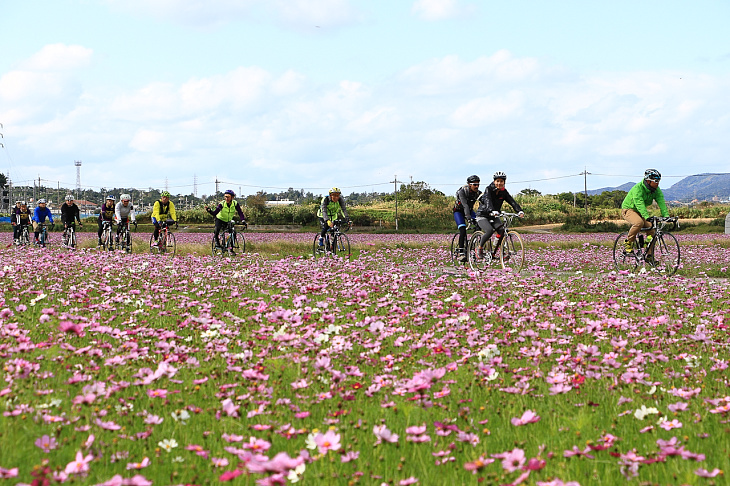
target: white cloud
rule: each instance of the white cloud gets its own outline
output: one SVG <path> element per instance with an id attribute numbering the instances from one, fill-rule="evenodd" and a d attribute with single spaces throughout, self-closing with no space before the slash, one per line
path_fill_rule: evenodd
<path id="1" fill-rule="evenodd" d="M 413 4 L 411 10 L 413 14 L 426 21 L 435 21 L 459 17 L 473 12 L 475 8 L 471 5 L 467 6 L 461 4 L 459 0 L 416 0 Z"/>
<path id="2" fill-rule="evenodd" d="M 272 5 L 272 12 L 287 24 L 299 27 L 310 28 L 334 28 L 356 23 L 362 20 L 363 14 L 353 7 L 348 0 L 273 0 Z"/>

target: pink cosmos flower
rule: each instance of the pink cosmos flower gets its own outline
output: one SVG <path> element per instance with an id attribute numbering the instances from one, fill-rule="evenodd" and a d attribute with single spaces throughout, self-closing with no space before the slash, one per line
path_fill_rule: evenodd
<path id="1" fill-rule="evenodd" d="M 271 446 L 271 443 L 265 440 L 254 437 L 250 437 L 249 441 L 242 444 L 242 448 L 251 450 L 255 452 L 265 452 L 269 450 Z"/>
<path id="2" fill-rule="evenodd" d="M 153 389 L 148 389 L 147 391 L 147 395 L 151 398 L 163 398 L 163 399 L 167 397 L 168 391 L 165 389 L 159 389 L 151 390 Z"/>
<path id="3" fill-rule="evenodd" d="M 13 478 L 18 476 L 18 472 L 19 472 L 18 468 L 14 468 L 8 469 L 0 467 L 0 479 L 8 479 Z"/>
<path id="4" fill-rule="evenodd" d="M 74 474 L 86 473 L 89 469 L 88 463 L 93 460 L 93 456 L 89 454 L 89 455 L 84 456 L 81 451 L 77 451 L 75 460 L 68 463 L 65 469 L 64 468 L 64 473 L 69 475 Z"/>
<path id="5" fill-rule="evenodd" d="M 47 435 L 43 435 L 43 436 L 36 440 L 34 444 L 38 447 L 42 449 L 44 453 L 48 453 L 52 450 L 57 448 L 58 445 L 56 439 Z"/>
<path id="6" fill-rule="evenodd" d="M 120 430 L 121 426 L 112 421 L 109 421 L 105 422 L 97 418 L 94 423 L 103 429 L 108 430 Z"/>
<path id="7" fill-rule="evenodd" d="M 509 473 L 513 472 L 521 468 L 526 463 L 526 459 L 523 449 L 516 448 L 511 451 L 499 454 L 491 455 L 496 458 L 502 459 L 502 465 L 503 469 Z"/>
<path id="8" fill-rule="evenodd" d="M 471 471 L 475 475 L 477 472 L 496 460 L 492 458 L 487 458 L 484 456 L 480 456 L 477 460 L 470 462 L 464 463 L 464 467 L 467 471 Z"/>
<path id="9" fill-rule="evenodd" d="M 237 469 L 232 471 L 227 471 L 220 475 L 219 477 L 219 481 L 230 481 L 243 474 L 242 470 Z"/>
<path id="10" fill-rule="evenodd" d="M 354 460 L 358 460 L 360 452 L 358 451 L 351 451 L 342 455 L 340 459 L 342 463 L 345 463 L 350 462 Z"/>
<path id="11" fill-rule="evenodd" d="M 162 424 L 164 420 L 162 417 L 155 415 L 150 414 L 145 417 L 144 422 L 145 424 L 156 425 Z"/>
<path id="12" fill-rule="evenodd" d="M 383 441 L 391 443 L 398 443 L 399 435 L 392 433 L 385 425 L 373 426 L 373 432 L 377 438 L 375 445 L 379 444 Z"/>
<path id="13" fill-rule="evenodd" d="M 136 470 L 141 469 L 146 467 L 150 465 L 150 460 L 148 457 L 144 457 L 142 461 L 138 463 L 127 463 L 126 469 L 129 470 Z"/>
<path id="14" fill-rule="evenodd" d="M 537 422 L 542 418 L 530 410 L 526 410 L 520 418 L 512 418 L 511 421 L 512 425 L 516 426 L 520 426 Z"/>
<path id="15" fill-rule="evenodd" d="M 231 443 L 232 442 L 241 442 L 244 440 L 244 436 L 240 435 L 230 434 L 223 433 L 225 434 L 222 434 L 222 438 L 227 442 Z"/>
<path id="16" fill-rule="evenodd" d="M 336 434 L 333 430 L 329 430 L 324 434 L 318 434 L 314 436 L 314 441 L 318 448 L 319 454 L 326 454 L 330 450 L 337 450 L 341 447 L 340 438 L 340 434 Z"/>
<path id="17" fill-rule="evenodd" d="M 671 430 L 676 428 L 680 428 L 684 425 L 676 419 L 675 419 L 671 421 L 666 421 L 659 423 L 660 427 L 666 430 Z"/>
<path id="18" fill-rule="evenodd" d="M 718 475 L 723 474 L 723 471 L 717 468 L 716 468 L 711 471 L 706 471 L 708 470 L 701 468 L 699 468 L 693 472 L 700 477 L 706 477 L 710 478 L 715 477 Z"/>
<path id="19" fill-rule="evenodd" d="M 399 485 L 404 486 L 405 486 L 417 483 L 418 481 L 418 479 L 412 476 L 410 477 L 399 481 Z"/>
<path id="20" fill-rule="evenodd" d="M 228 466 L 229 462 L 227 459 L 223 458 L 218 458 L 212 457 L 211 460 L 213 464 L 214 467 L 224 467 Z"/>

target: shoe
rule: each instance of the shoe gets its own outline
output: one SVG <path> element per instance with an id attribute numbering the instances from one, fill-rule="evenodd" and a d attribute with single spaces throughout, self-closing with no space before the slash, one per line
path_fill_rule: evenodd
<path id="1" fill-rule="evenodd" d="M 648 247 L 652 241 L 653 239 L 654 238 L 650 235 L 648 235 L 645 239 L 645 246 Z"/>
<path id="2" fill-rule="evenodd" d="M 158 242 L 155 242 L 150 245 L 152 247 L 157 247 L 159 246 Z"/>
<path id="3" fill-rule="evenodd" d="M 624 253 L 633 253 L 633 242 L 628 241 L 630 240 L 625 240 L 624 245 Z"/>
<path id="4" fill-rule="evenodd" d="M 98 239 L 98 246 L 100 246 L 101 248 L 102 244 L 102 240 L 100 239 Z"/>
<path id="5" fill-rule="evenodd" d="M 19 245 L 19 241 L 18 239 L 14 239 L 13 244 L 13 245 L 17 245 L 15 246 Z"/>
<path id="6" fill-rule="evenodd" d="M 477 257 L 480 259 L 484 259 L 485 256 L 485 252 L 483 247 L 479 247 L 477 251 Z"/>

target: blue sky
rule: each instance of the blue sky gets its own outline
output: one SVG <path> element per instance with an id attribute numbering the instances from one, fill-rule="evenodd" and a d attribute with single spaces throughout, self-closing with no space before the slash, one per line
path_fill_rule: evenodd
<path id="1" fill-rule="evenodd" d="M 6 0 L 0 3 L 0 31 L 4 47 L 0 62 L 0 120 L 5 148 L 0 150 L 0 167 L 18 185 L 40 176 L 46 185 L 75 185 L 74 160 L 82 160 L 82 186 L 163 187 L 166 179 L 172 193 L 190 194 L 196 176 L 198 195 L 211 193 L 216 178 L 245 193 L 291 187 L 320 192 L 335 184 L 346 192 L 390 191 L 394 174 L 401 181 L 422 180 L 450 194 L 473 172 L 489 180 L 495 170 L 505 171 L 513 193 L 528 186 L 548 193 L 583 190 L 583 177 L 575 175 L 587 168 L 589 189 L 617 185 L 638 178 L 646 167 L 657 167 L 665 176 L 666 188 L 687 174 L 728 171 L 726 154 L 730 153 L 730 36 L 727 32 L 730 1 L 637 1 L 297 0 Z"/>

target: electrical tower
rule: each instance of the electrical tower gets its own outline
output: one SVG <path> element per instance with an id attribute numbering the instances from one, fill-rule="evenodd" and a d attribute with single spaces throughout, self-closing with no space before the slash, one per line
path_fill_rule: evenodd
<path id="1" fill-rule="evenodd" d="M 83 161 L 75 161 L 74 164 L 76 168 L 76 199 L 78 199 L 80 195 L 81 191 L 81 177 L 80 173 L 82 162 Z"/>
<path id="2" fill-rule="evenodd" d="M 197 199 L 198 194 L 197 189 L 197 176 L 198 175 L 194 174 L 194 181 L 193 188 L 194 186 L 193 194 Z"/>
<path id="3" fill-rule="evenodd" d="M 169 190 L 168 179 L 166 176 L 165 181 L 165 191 L 168 191 Z"/>

